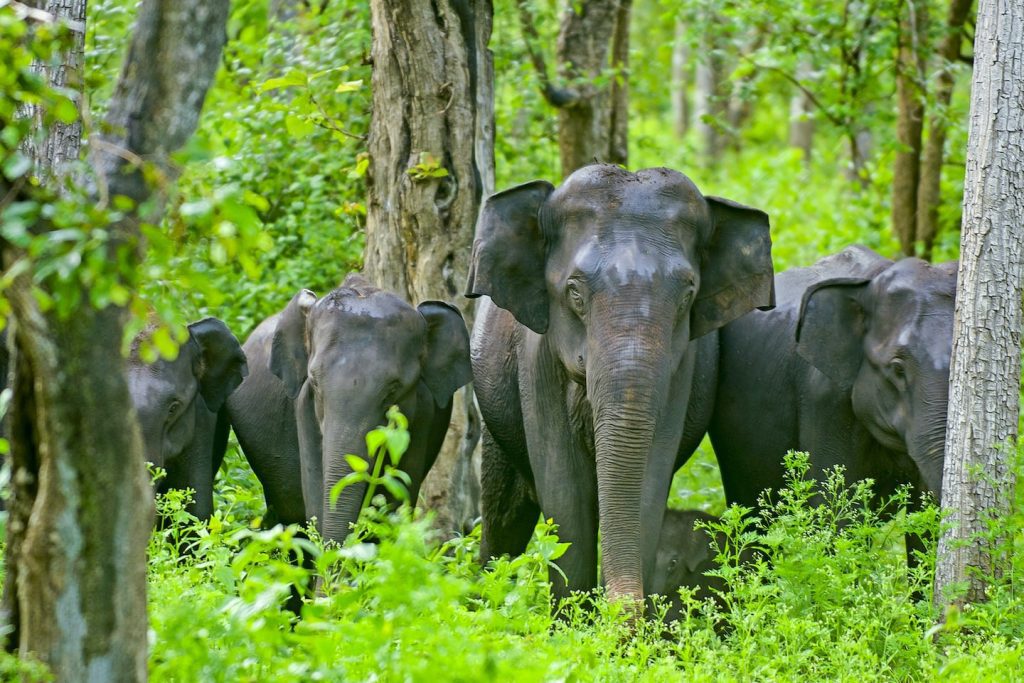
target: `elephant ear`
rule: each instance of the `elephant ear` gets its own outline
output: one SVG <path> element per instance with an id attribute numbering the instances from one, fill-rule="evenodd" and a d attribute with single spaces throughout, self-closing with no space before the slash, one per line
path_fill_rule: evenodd
<path id="1" fill-rule="evenodd" d="M 447 405 L 455 391 L 472 380 L 472 373 L 470 359 L 469 338 L 465 323 L 460 311 L 455 307 L 440 301 L 425 301 L 417 307 L 427 324 L 427 346 L 425 352 L 422 378 L 438 405 L 443 406 Z"/>
<path id="2" fill-rule="evenodd" d="M 801 357 L 845 389 L 851 389 L 863 359 L 863 340 L 868 321 L 864 300 L 871 278 L 861 277 L 843 277 L 824 280 L 813 285 L 805 291 L 802 299 L 796 331 L 797 351 Z"/>
<path id="3" fill-rule="evenodd" d="M 771 257 L 771 240 L 769 232 L 769 218 L 765 212 L 717 197 L 706 197 L 712 216 L 713 227 L 710 238 L 703 250 L 700 275 L 701 281 L 700 288 L 691 310 L 690 337 L 697 338 L 718 328 L 756 308 L 767 310 L 775 306 L 774 275 Z"/>
<path id="4" fill-rule="evenodd" d="M 493 195 L 486 200 L 479 216 L 466 289 L 466 297 L 489 296 L 497 306 L 510 312 L 517 321 L 539 334 L 546 332 L 549 320 L 548 299 L 544 273 L 545 269 L 546 247 L 539 221 L 539 210 L 555 188 L 547 181 L 533 181 Z"/>
<path id="5" fill-rule="evenodd" d="M 246 357 L 239 342 L 223 322 L 215 318 L 209 317 L 188 326 L 191 339 L 198 347 L 194 369 L 199 382 L 199 390 L 210 412 L 217 412 L 231 393 L 237 388 L 248 374 Z"/>
<path id="6" fill-rule="evenodd" d="M 306 378 L 308 357 L 306 346 L 306 321 L 308 313 L 317 300 L 316 296 L 311 290 L 303 289 L 294 296 L 279 317 L 272 341 L 270 360 L 270 371 L 281 380 L 289 397 L 295 400 Z"/>

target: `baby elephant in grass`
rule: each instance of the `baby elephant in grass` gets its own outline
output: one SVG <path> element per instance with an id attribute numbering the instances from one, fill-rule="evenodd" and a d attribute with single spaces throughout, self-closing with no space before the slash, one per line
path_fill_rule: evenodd
<path id="1" fill-rule="evenodd" d="M 654 592 L 668 598 L 669 608 L 665 618 L 666 622 L 679 619 L 682 613 L 682 602 L 678 593 L 681 587 L 695 589 L 694 598 L 700 601 L 709 598 L 718 599 L 727 586 L 722 578 L 715 576 L 707 576 L 706 572 L 720 568 L 715 558 L 725 539 L 721 533 L 714 535 L 702 525 L 720 521 L 717 517 L 698 510 L 680 510 L 668 509 L 665 513 L 657 551 L 654 579 Z"/>

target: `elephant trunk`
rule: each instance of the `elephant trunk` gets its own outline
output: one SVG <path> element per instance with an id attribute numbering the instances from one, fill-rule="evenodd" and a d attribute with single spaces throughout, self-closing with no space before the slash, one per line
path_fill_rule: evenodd
<path id="1" fill-rule="evenodd" d="M 374 425 L 368 426 L 359 424 L 329 426 L 325 431 L 323 442 L 323 515 L 321 523 L 321 533 L 324 539 L 342 544 L 350 532 L 350 525 L 357 520 L 360 513 L 367 483 L 360 482 L 346 486 L 340 493 L 334 505 L 331 504 L 331 492 L 335 485 L 354 470 L 345 456 L 349 454 L 368 460 L 365 436 Z"/>
<path id="2" fill-rule="evenodd" d="M 927 488 L 941 501 L 941 491 L 945 446 L 946 427 L 948 412 L 948 391 L 942 383 L 942 389 L 933 392 L 922 404 L 924 416 L 917 419 L 909 439 L 908 454 L 917 466 L 922 479 Z"/>
<path id="3" fill-rule="evenodd" d="M 609 598 L 632 601 L 638 608 L 644 597 L 643 555 L 641 518 L 646 469 L 654 445 L 657 425 L 673 371 L 667 350 L 638 339 L 635 332 L 629 336 L 619 335 L 622 343 L 593 344 L 588 367 L 588 397 L 593 407 L 602 570 Z"/>

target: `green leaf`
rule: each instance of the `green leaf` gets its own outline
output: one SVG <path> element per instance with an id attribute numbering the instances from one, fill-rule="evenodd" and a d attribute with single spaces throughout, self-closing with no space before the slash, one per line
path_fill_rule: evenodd
<path id="1" fill-rule="evenodd" d="M 368 470 L 369 464 L 366 460 L 359 456 L 353 454 L 349 454 L 344 457 L 354 472 L 365 472 Z"/>
<path id="2" fill-rule="evenodd" d="M 8 180 L 13 181 L 29 172 L 32 165 L 31 160 L 18 152 L 14 152 L 4 160 L 2 167 L 3 174 Z"/>
<path id="3" fill-rule="evenodd" d="M 342 93 L 355 91 L 361 89 L 363 85 L 363 80 L 359 80 L 349 81 L 340 83 L 335 90 L 336 93 Z"/>
<path id="4" fill-rule="evenodd" d="M 75 121 L 79 117 L 78 108 L 70 98 L 62 97 L 57 99 L 52 111 L 53 116 L 62 123 L 69 124 Z"/>
<path id="5" fill-rule="evenodd" d="M 162 358 L 169 360 L 173 360 L 177 357 L 179 349 L 178 345 L 171 336 L 169 328 L 165 326 L 160 326 L 152 333 L 152 342 Z"/>
<path id="6" fill-rule="evenodd" d="M 288 132 L 292 137 L 301 138 L 307 137 L 314 132 L 316 128 L 316 124 L 311 120 L 297 116 L 293 114 L 288 114 L 285 119 L 285 125 Z"/>
<path id="7" fill-rule="evenodd" d="M 282 77 L 272 78 L 261 84 L 260 89 L 260 93 L 282 88 L 299 86 L 304 87 L 309 83 L 306 74 L 300 71 L 294 70 Z"/>

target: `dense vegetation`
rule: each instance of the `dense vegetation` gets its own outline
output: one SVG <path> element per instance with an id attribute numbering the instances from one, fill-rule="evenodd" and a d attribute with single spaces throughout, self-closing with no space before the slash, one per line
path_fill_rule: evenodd
<path id="1" fill-rule="evenodd" d="M 713 455 L 707 445 L 676 477 L 669 505 L 722 513 L 726 560 L 749 546 L 762 550 L 764 561 L 721 570 L 733 588 L 721 604 L 689 602 L 690 616 L 669 626 L 644 621 L 628 636 L 620 609 L 597 598 L 591 609 L 576 601 L 552 615 L 547 588 L 548 565 L 563 549 L 550 522 L 540 524 L 527 554 L 480 568 L 475 559 L 479 530 L 464 538 L 442 540 L 419 512 L 369 513 L 344 548 L 324 548 L 289 529 L 260 530 L 263 494 L 234 444 L 218 480 L 215 516 L 205 525 L 185 514 L 182 494 L 170 493 L 157 504 L 176 523 L 153 534 L 150 550 L 151 677 L 160 681 L 393 680 L 664 680 L 670 676 L 698 680 L 1012 680 L 1024 651 L 1024 602 L 1016 592 L 1021 566 L 1012 560 L 986 603 L 966 613 L 949 613 L 942 628 L 930 599 L 930 561 L 908 577 L 903 555 L 902 532 L 938 528 L 936 510 L 890 516 L 870 512 L 865 485 L 845 489 L 839 472 L 819 491 L 805 479 L 806 459 L 793 455 L 789 489 L 772 493 L 774 503 L 760 527 L 736 509 L 726 510 Z M 323 293 L 360 265 L 369 102 L 369 10 L 364 2 L 309 3 L 313 9 L 275 16 L 266 0 L 235 0 L 221 73 L 209 95 L 199 133 L 178 158 L 182 173 L 164 228 L 149 235 L 149 257 L 141 275 L 147 305 L 176 326 L 207 314 L 224 319 L 240 338 L 304 286 Z M 728 55 L 745 48 L 749 58 L 732 72 L 735 96 L 751 109 L 741 127 L 728 129 L 728 145 L 717 159 L 703 158 L 695 131 L 680 137 L 670 121 L 667 84 L 677 15 L 695 27 L 678 38 L 699 47 L 710 29 L 699 21 L 707 2 L 690 2 L 636 3 L 631 80 L 631 168 L 665 165 L 688 173 L 703 191 L 762 208 L 771 215 L 776 269 L 802 265 L 857 241 L 894 256 L 899 244 L 889 228 L 894 134 L 892 39 L 881 26 L 864 51 L 865 79 L 849 98 L 828 100 L 810 161 L 785 142 L 790 89 L 782 74 L 798 49 L 818 63 L 822 91 L 833 77 L 830 46 L 768 31 L 751 47 L 743 27 L 803 24 L 826 33 L 817 23 L 835 3 L 787 3 L 774 15 L 727 4 L 719 50 Z M 514 0 L 495 2 L 496 146 L 498 188 L 535 178 L 559 179 L 555 118 L 542 96 L 520 35 Z M 100 120 L 120 59 L 135 4 L 132 0 L 96 0 L 89 5 L 87 75 L 91 120 Z M 961 82 L 949 111 L 951 162 L 945 174 L 936 261 L 956 258 L 961 168 L 955 163 L 965 141 L 966 91 Z M 325 585 L 295 624 L 279 604 L 304 570 L 287 561 L 291 551 L 314 552 Z M 875 149 L 855 179 L 847 173 L 846 130 L 836 120 L 872 131 Z M 1024 543 L 1024 512 L 993 529 L 1015 559 Z M 561 2 L 540 0 L 534 3 L 541 34 L 553 42 Z M 14 660 L 0 658 L 0 673 L 14 668 Z M 809 505 L 816 492 L 826 504 Z"/>

